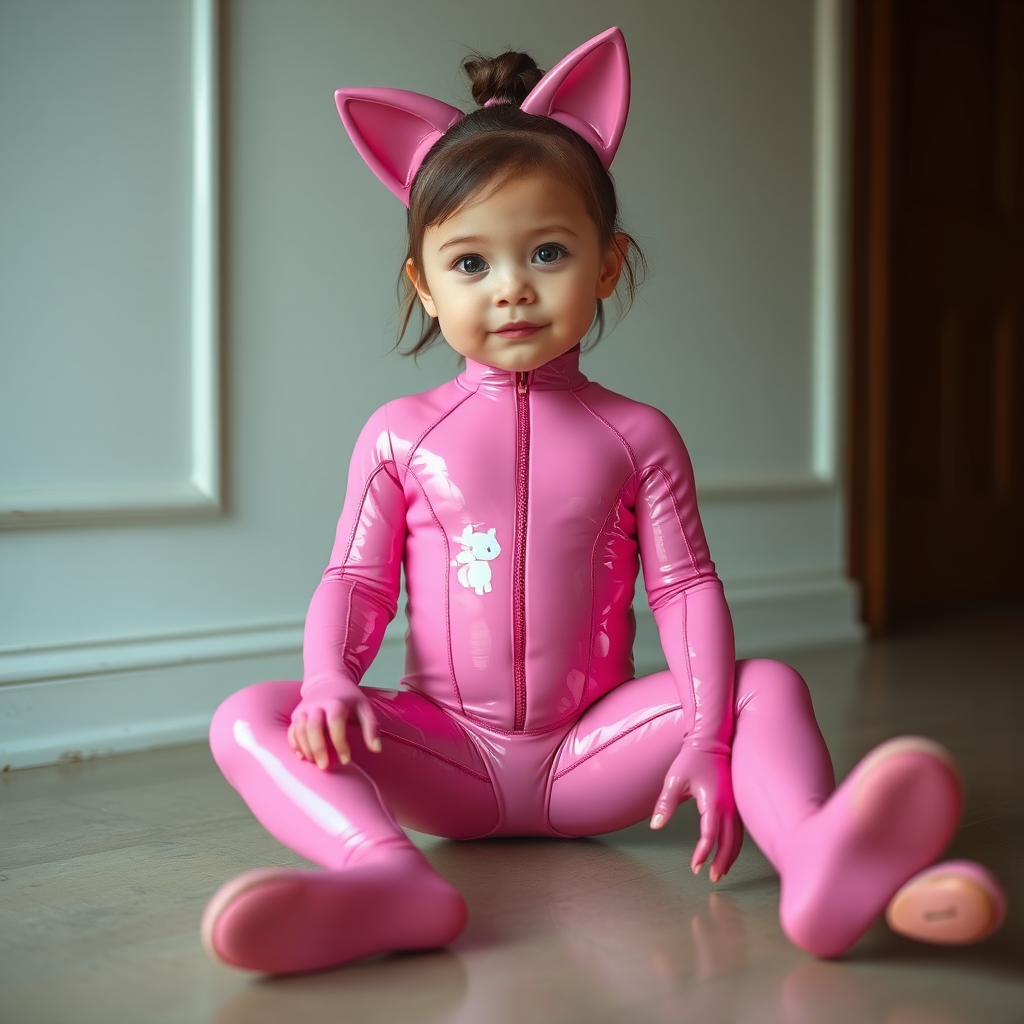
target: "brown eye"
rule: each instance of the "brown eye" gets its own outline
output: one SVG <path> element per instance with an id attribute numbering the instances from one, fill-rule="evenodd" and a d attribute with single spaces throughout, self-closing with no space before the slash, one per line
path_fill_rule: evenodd
<path id="1" fill-rule="evenodd" d="M 534 257 L 535 262 L 546 265 L 554 264 L 566 256 L 566 251 L 562 246 L 550 244 L 541 247 L 536 250 Z"/>
<path id="2" fill-rule="evenodd" d="M 474 275 L 480 273 L 487 268 L 487 263 L 483 258 L 476 255 L 470 255 L 459 258 L 454 267 L 462 273 L 469 275 Z"/>

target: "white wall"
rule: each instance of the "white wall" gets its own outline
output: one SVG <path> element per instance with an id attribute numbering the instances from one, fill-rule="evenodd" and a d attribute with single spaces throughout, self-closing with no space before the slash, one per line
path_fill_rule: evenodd
<path id="1" fill-rule="evenodd" d="M 708 537 L 734 607 L 741 651 L 857 640 L 856 593 L 843 573 L 843 503 L 836 457 L 838 327 L 838 0 L 642 0 L 628 7 L 608 0 L 519 0 L 514 9 L 449 0 L 353 2 L 250 0 L 213 9 L 218 45 L 206 56 L 205 13 L 214 1 L 2 0 L 0 11 L 0 521 L 0 642 L 0 768 L 197 738 L 221 697 L 252 680 L 298 674 L 301 620 L 330 548 L 351 444 L 368 412 L 390 397 L 433 386 L 455 370 L 448 352 L 432 353 L 416 365 L 392 353 L 394 284 L 402 249 L 403 210 L 362 164 L 339 125 L 331 94 L 338 85 L 378 84 L 414 89 L 468 107 L 457 65 L 468 49 L 526 48 L 544 67 L 611 23 L 624 28 L 634 68 L 633 112 L 614 168 L 628 224 L 650 256 L 653 274 L 631 314 L 584 362 L 584 371 L 612 388 L 662 407 L 679 425 L 694 457 Z M 371 676 L 377 684 L 392 684 L 401 670 L 401 623 L 397 623 Z M 203 114 L 219 113 L 219 171 L 202 150 Z M 659 660 L 649 618 L 642 622 L 637 663 L 648 668 Z M 219 63 L 219 95 L 207 93 L 202 73 Z"/>

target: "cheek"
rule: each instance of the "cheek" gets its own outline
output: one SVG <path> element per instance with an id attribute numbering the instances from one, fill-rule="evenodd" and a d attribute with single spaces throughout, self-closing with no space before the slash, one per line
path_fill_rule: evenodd
<path id="1" fill-rule="evenodd" d="M 588 327 L 593 317 L 596 306 L 596 292 L 595 281 L 591 275 L 580 275 L 573 283 L 571 294 L 566 296 L 566 306 L 571 309 L 574 320 L 581 322 L 585 321 Z"/>
<path id="2" fill-rule="evenodd" d="M 467 294 L 465 290 L 452 290 L 446 294 L 445 299 L 439 310 L 441 323 L 447 323 L 451 329 L 465 329 L 479 319 L 478 303 L 472 295 Z"/>

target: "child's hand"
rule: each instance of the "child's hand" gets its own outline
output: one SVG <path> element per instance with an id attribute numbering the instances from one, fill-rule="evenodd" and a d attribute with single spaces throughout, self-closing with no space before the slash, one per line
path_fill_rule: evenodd
<path id="1" fill-rule="evenodd" d="M 665 825 L 678 805 L 691 797 L 695 799 L 700 817 L 700 839 L 696 846 L 691 863 L 692 871 L 697 874 L 717 843 L 717 850 L 709 872 L 710 881 L 717 882 L 728 871 L 738 855 L 742 842 L 742 828 L 735 806 L 728 755 L 684 746 L 670 767 L 661 793 L 655 805 L 650 827 L 657 829 Z"/>
<path id="2" fill-rule="evenodd" d="M 356 686 L 349 684 L 342 694 L 333 697 L 321 696 L 304 698 L 293 712 L 288 732 L 288 741 L 298 756 L 317 765 L 321 769 L 327 769 L 329 762 L 328 739 L 343 766 L 352 759 L 346 733 L 347 720 L 354 713 L 360 723 L 363 742 L 369 751 L 377 753 L 381 750 L 377 721 L 370 702 Z"/>

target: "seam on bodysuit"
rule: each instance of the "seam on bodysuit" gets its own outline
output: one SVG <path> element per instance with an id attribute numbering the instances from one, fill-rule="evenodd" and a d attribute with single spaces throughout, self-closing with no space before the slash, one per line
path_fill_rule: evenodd
<path id="1" fill-rule="evenodd" d="M 637 472 L 637 460 L 634 450 L 622 433 L 584 399 L 582 393 L 591 383 L 587 383 L 581 387 L 570 392 L 583 409 L 605 426 L 605 428 L 614 434 L 628 455 L 633 472 L 620 488 L 606 516 L 591 553 L 591 605 L 590 628 L 588 636 L 587 666 L 584 684 L 584 693 L 590 684 L 594 644 L 594 604 L 597 592 L 596 583 L 596 561 L 597 547 L 603 537 L 610 517 L 621 503 L 623 493 L 630 484 Z M 584 704 L 581 697 L 580 705 Z"/>
<path id="2" fill-rule="evenodd" d="M 475 394 L 475 390 L 468 393 L 439 415 L 424 429 L 410 448 L 405 467 L 407 472 L 411 474 L 421 492 L 432 519 L 439 530 L 444 540 L 446 566 L 450 566 L 451 554 L 448 538 L 422 483 L 411 466 L 412 459 L 419 447 L 432 430 Z M 450 593 L 450 570 L 445 575 L 445 625 L 447 656 L 450 680 L 454 695 L 460 709 L 464 714 L 465 710 L 455 672 L 452 648 Z"/>
<path id="3" fill-rule="evenodd" d="M 681 704 L 665 710 L 661 710 L 649 716 L 586 753 L 571 765 L 554 774 L 551 779 L 552 783 L 572 771 L 591 758 L 637 729 L 665 715 L 684 710 Z"/>
<path id="4" fill-rule="evenodd" d="M 503 729 L 469 712 L 463 712 L 463 717 L 469 722 L 480 727 L 486 731 L 494 733 L 498 735 L 510 737 L 527 737 L 544 735 L 573 724 L 579 718 L 579 710 L 573 710 L 568 716 L 551 725 L 529 730 Z"/>
<path id="5" fill-rule="evenodd" d="M 451 554 L 449 540 L 421 481 L 411 466 L 414 455 L 429 433 L 473 395 L 474 391 L 468 393 L 444 411 L 429 424 L 410 447 L 404 468 L 413 479 L 418 487 L 432 519 L 440 532 L 444 542 L 446 565 L 450 565 Z M 450 572 L 445 573 L 445 627 L 447 656 L 450 681 L 456 702 L 463 714 L 465 710 L 455 672 L 452 650 L 450 595 Z"/>
<path id="6" fill-rule="evenodd" d="M 353 605 L 353 592 L 355 589 L 355 584 L 350 584 L 346 610 L 342 648 L 343 653 L 350 651 L 349 642 L 351 627 L 351 621 Z M 349 667 L 350 673 L 355 676 L 355 680 L 358 686 L 361 676 L 359 673 L 352 673 L 350 665 L 345 667 Z"/>
<path id="7" fill-rule="evenodd" d="M 397 481 L 386 471 L 387 463 L 386 461 L 377 465 L 367 478 L 352 524 L 343 557 L 338 564 L 344 566 L 348 561 L 354 540 L 366 501 L 368 493 L 376 476 L 383 471 L 396 486 L 400 486 Z M 398 468 L 395 464 L 396 475 Z"/>
<path id="8" fill-rule="evenodd" d="M 661 475 L 672 504 L 679 528 L 691 561 L 691 565 L 698 578 L 702 579 L 704 575 L 698 566 L 684 526 L 676 497 L 671 487 L 668 472 L 659 464 L 653 464 L 650 468 Z"/>
<path id="9" fill-rule="evenodd" d="M 623 434 L 604 417 L 593 408 L 590 404 L 585 401 L 580 393 L 575 391 L 570 392 L 579 404 L 616 436 L 628 454 L 634 473 L 638 467 L 638 461 L 632 447 L 625 438 Z"/>
<path id="10" fill-rule="evenodd" d="M 426 746 L 380 728 L 380 735 L 419 750 L 435 758 L 452 766 L 477 779 L 493 786 L 493 782 L 490 777 L 465 766 L 457 761 Z"/>
<path id="11" fill-rule="evenodd" d="M 414 455 L 423 441 L 432 430 L 457 409 L 466 401 L 474 395 L 475 391 L 467 394 L 453 405 L 442 413 L 424 429 L 417 439 L 410 447 L 405 466 L 406 470 L 411 471 L 411 462 Z"/>
<path id="12" fill-rule="evenodd" d="M 682 520 L 675 494 L 672 490 L 668 473 L 660 464 L 655 463 L 648 467 L 662 476 L 668 494 L 672 503 L 673 509 L 693 568 L 699 579 L 703 578 L 703 574 L 698 567 L 695 556 Z M 636 475 L 640 469 L 635 452 L 622 433 L 603 416 L 590 406 L 576 390 L 572 394 L 580 404 L 586 410 L 615 434 L 627 452 Z"/>
<path id="13" fill-rule="evenodd" d="M 450 683 L 461 713 L 466 714 L 456 676 L 452 651 L 450 584 L 450 571 L 446 571 L 444 578 L 445 602 L 444 600 L 446 646 Z M 445 553 L 445 564 L 450 567 L 451 557 L 451 551 L 449 545 L 449 539 L 430 501 L 422 482 L 410 468 L 410 474 L 421 494 L 432 520 L 443 538 Z"/>
<path id="14" fill-rule="evenodd" d="M 623 484 L 610 506 L 591 552 L 590 564 L 591 574 L 591 605 L 586 674 L 584 682 L 584 690 L 580 700 L 578 706 L 584 706 L 583 698 L 590 687 L 594 646 L 594 623 L 595 619 L 594 608 L 597 592 L 596 569 L 597 551 L 602 539 L 606 534 L 608 523 L 613 514 L 621 505 L 624 492 L 633 480 L 633 474 Z"/>
<path id="15" fill-rule="evenodd" d="M 394 451 L 393 437 L 390 425 L 390 419 L 388 409 L 389 403 L 385 403 L 382 409 L 385 422 L 386 433 L 391 460 L 395 464 L 396 472 L 396 477 L 398 474 L 398 466 Z"/>
<path id="16" fill-rule="evenodd" d="M 682 596 L 680 611 L 682 621 L 681 627 L 683 651 L 686 659 L 686 671 L 693 711 L 694 721 L 694 728 L 696 727 L 697 709 L 697 700 L 693 677 L 693 669 L 691 664 L 690 647 L 688 640 L 688 611 L 685 591 Z"/>

